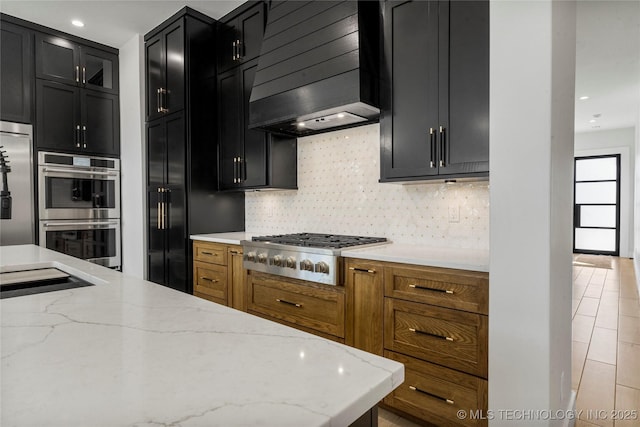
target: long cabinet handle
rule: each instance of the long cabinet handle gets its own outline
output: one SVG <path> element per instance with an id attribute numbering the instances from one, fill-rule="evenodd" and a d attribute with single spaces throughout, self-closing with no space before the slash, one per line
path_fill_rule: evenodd
<path id="1" fill-rule="evenodd" d="M 366 273 L 375 274 L 376 272 L 375 270 L 359 268 L 357 267 L 349 267 L 349 270 L 353 271 Z"/>
<path id="2" fill-rule="evenodd" d="M 213 279 L 203 276 L 199 278 L 202 280 L 207 281 L 212 283 L 216 283 L 220 281 L 219 280 Z"/>
<path id="3" fill-rule="evenodd" d="M 413 391 L 421 393 L 444 402 L 448 404 L 453 405 L 454 401 L 450 399 L 445 398 L 423 390 L 418 388 L 418 387 L 413 386 L 409 386 L 409 388 Z"/>
<path id="4" fill-rule="evenodd" d="M 428 332 L 415 329 L 416 328 L 409 328 L 409 331 L 419 334 L 425 335 L 449 341 L 454 341 L 454 338 Z"/>
<path id="5" fill-rule="evenodd" d="M 240 157 L 238 157 L 238 182 L 240 183 L 246 180 L 246 169 L 244 166 L 244 161 L 245 160 Z"/>
<path id="6" fill-rule="evenodd" d="M 86 84 L 86 67 L 83 67 L 82 70 L 82 83 L 85 84 Z"/>
<path id="7" fill-rule="evenodd" d="M 87 128 L 84 124 L 82 127 L 83 139 L 83 148 L 87 148 Z"/>
<path id="8" fill-rule="evenodd" d="M 236 59 L 236 43 L 235 39 L 232 43 L 232 61 L 235 61 Z"/>
<path id="9" fill-rule="evenodd" d="M 161 88 L 158 88 L 157 91 L 157 95 L 156 99 L 157 103 L 157 112 L 160 113 L 162 112 L 161 101 Z"/>
<path id="10" fill-rule="evenodd" d="M 80 129 L 80 125 L 77 125 L 76 128 L 76 148 L 80 148 L 81 142 Z M 45 170 L 46 172 L 46 169 Z"/>
<path id="11" fill-rule="evenodd" d="M 236 58 L 238 60 L 240 60 L 242 56 L 242 43 L 240 39 L 236 40 L 236 49 L 237 53 Z"/>
<path id="12" fill-rule="evenodd" d="M 160 230 L 161 228 L 161 203 L 160 188 L 157 188 L 158 197 L 157 208 L 157 229 Z"/>
<path id="13" fill-rule="evenodd" d="M 441 289 L 428 287 L 412 284 L 410 284 L 409 287 L 412 288 L 429 291 L 443 293 L 450 294 L 454 294 L 454 291 L 452 290 Z"/>
<path id="14" fill-rule="evenodd" d="M 159 112 L 163 113 L 167 113 L 170 111 L 169 110 L 166 105 L 167 98 L 168 94 L 169 91 L 166 89 L 161 87 L 159 90 Z"/>
<path id="15" fill-rule="evenodd" d="M 440 167 L 446 167 L 446 151 L 445 153 L 446 145 L 446 130 L 447 129 L 442 126 L 439 127 L 440 141 L 440 161 L 439 163 Z"/>
<path id="16" fill-rule="evenodd" d="M 75 80 L 78 84 L 80 80 L 80 73 L 79 66 L 75 66 Z"/>
<path id="17" fill-rule="evenodd" d="M 238 182 L 237 177 L 238 176 L 237 169 L 237 157 L 234 157 L 233 160 L 233 183 L 237 183 Z"/>
<path id="18" fill-rule="evenodd" d="M 436 167 L 435 160 L 435 132 L 433 128 L 430 128 L 429 132 L 430 148 L 430 168 L 434 168 Z"/>
<path id="19" fill-rule="evenodd" d="M 277 298 L 276 299 L 277 302 L 289 305 L 294 306 L 298 308 L 301 308 L 302 306 L 302 304 L 292 302 Z"/>

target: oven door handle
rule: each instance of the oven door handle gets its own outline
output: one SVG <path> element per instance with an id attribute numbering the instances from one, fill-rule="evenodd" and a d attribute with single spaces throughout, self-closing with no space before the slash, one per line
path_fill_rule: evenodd
<path id="1" fill-rule="evenodd" d="M 117 225 L 117 222 L 44 222 L 44 227 L 48 227 L 69 226 L 83 226 L 87 225 L 92 226 L 102 226 Z"/>
<path id="2" fill-rule="evenodd" d="M 116 172 L 89 171 L 78 169 L 79 170 L 74 169 L 52 168 L 44 168 L 43 173 L 49 172 L 60 173 L 80 174 L 87 175 L 113 176 L 117 176 Z"/>

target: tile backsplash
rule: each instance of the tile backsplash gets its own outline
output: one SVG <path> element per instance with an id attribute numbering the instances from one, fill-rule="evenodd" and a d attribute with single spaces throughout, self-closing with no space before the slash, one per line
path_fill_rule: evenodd
<path id="1" fill-rule="evenodd" d="M 246 230 L 259 233 L 280 233 L 313 232 L 387 237 L 392 242 L 456 248 L 489 249 L 489 190 L 487 181 L 449 184 L 437 183 L 400 185 L 379 183 L 379 124 L 374 124 L 298 139 L 298 191 L 250 192 L 246 193 Z M 459 222 L 450 222 L 449 214 L 458 212 Z"/>

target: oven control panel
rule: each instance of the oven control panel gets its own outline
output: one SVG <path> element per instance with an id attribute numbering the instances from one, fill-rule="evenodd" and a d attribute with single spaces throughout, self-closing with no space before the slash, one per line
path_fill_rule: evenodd
<path id="1" fill-rule="evenodd" d="M 338 257 L 332 254 L 325 254 L 301 251 L 293 251 L 280 248 L 269 248 L 244 246 L 244 252 L 243 267 L 246 269 L 305 280 L 330 285 L 338 285 L 338 276 L 337 271 Z"/>

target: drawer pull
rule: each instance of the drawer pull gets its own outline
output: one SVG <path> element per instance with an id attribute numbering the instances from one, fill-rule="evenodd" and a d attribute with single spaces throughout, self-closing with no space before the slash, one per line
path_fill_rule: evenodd
<path id="1" fill-rule="evenodd" d="M 443 339 L 449 341 L 453 341 L 455 340 L 451 337 L 444 336 L 427 332 L 419 330 L 417 330 L 414 328 L 409 328 L 410 331 L 416 333 L 431 336 L 437 338 Z"/>
<path id="2" fill-rule="evenodd" d="M 445 402 L 448 404 L 453 405 L 455 401 L 448 399 L 444 398 L 428 392 L 420 389 L 414 386 L 409 386 L 409 389 L 429 396 L 434 398 Z"/>
<path id="3" fill-rule="evenodd" d="M 443 293 L 450 294 L 454 294 L 454 290 L 449 290 L 433 288 L 421 286 L 413 284 L 410 284 L 408 287 L 417 289 L 430 291 Z"/>
<path id="4" fill-rule="evenodd" d="M 300 308 L 302 307 L 302 304 L 292 302 L 284 300 L 277 298 L 276 300 L 277 302 L 290 305 Z"/>
<path id="5" fill-rule="evenodd" d="M 217 254 L 211 253 L 213 252 L 205 251 L 201 251 L 200 253 L 204 255 L 217 256 Z"/>
<path id="6" fill-rule="evenodd" d="M 209 282 L 214 283 L 218 282 L 220 280 L 213 279 L 206 277 L 201 277 L 201 280 L 204 280 Z"/>
<path id="7" fill-rule="evenodd" d="M 236 255 L 240 254 L 240 252 L 236 250 L 231 250 L 230 253 Z"/>
<path id="8" fill-rule="evenodd" d="M 360 272 L 371 273 L 371 274 L 375 274 L 376 272 L 375 270 L 365 269 L 354 267 L 349 267 L 349 270 Z"/>

